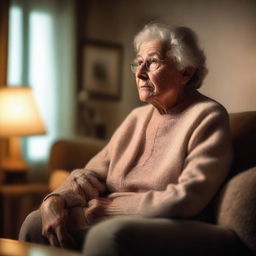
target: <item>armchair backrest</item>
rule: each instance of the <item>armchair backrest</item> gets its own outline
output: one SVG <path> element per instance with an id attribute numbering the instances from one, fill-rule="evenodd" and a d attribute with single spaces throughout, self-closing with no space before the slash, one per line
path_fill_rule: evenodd
<path id="1" fill-rule="evenodd" d="M 234 158 L 231 175 L 233 176 L 224 184 L 224 186 L 217 195 L 214 202 L 215 204 L 215 219 L 216 223 L 228 228 L 234 232 L 245 247 L 253 253 L 244 255 L 256 255 L 256 203 L 255 205 L 256 199 L 256 111 L 252 111 L 250 112 L 245 112 L 230 114 L 231 129 L 234 149 Z"/>
<path id="2" fill-rule="evenodd" d="M 95 155 L 105 146 L 106 142 L 102 140 L 91 138 L 84 137 L 80 139 L 65 139 L 56 141 L 53 145 L 50 153 L 48 167 L 50 174 L 52 171 L 60 169 L 70 171 L 80 168 L 84 168 L 87 162 Z"/>
<path id="3" fill-rule="evenodd" d="M 234 158 L 232 167 L 232 171 L 231 175 L 234 175 L 251 167 L 256 166 L 256 111 L 247 111 L 249 112 L 230 113 L 230 124 L 233 144 L 234 152 Z"/>

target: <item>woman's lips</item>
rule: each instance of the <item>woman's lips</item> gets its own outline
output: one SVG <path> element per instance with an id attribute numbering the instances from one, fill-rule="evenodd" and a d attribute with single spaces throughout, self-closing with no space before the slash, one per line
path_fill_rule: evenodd
<path id="1" fill-rule="evenodd" d="M 143 84 L 139 86 L 139 89 L 144 89 L 151 90 L 152 92 L 153 88 L 153 87 L 147 84 Z"/>

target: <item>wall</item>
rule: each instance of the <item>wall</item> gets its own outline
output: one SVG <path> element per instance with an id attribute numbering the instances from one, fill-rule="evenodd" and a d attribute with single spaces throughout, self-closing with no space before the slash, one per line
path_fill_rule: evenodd
<path id="1" fill-rule="evenodd" d="M 145 23 L 153 20 L 162 21 L 171 24 L 186 25 L 197 31 L 203 48 L 207 56 L 209 72 L 201 91 L 209 96 L 214 98 L 220 102 L 231 112 L 256 110 L 256 71 L 255 73 L 256 60 L 255 56 L 256 50 L 256 1 L 252 0 L 246 0 L 242 1 L 236 0 L 211 1 L 203 0 L 175 0 L 171 1 L 163 0 L 110 0 L 106 1 L 100 0 L 92 0 L 88 2 L 86 11 L 87 15 L 87 19 L 82 30 L 81 39 L 93 39 L 121 43 L 124 48 L 123 64 L 122 71 L 122 97 L 120 101 L 92 100 L 93 104 L 97 109 L 108 126 L 108 136 L 110 136 L 116 127 L 127 114 L 132 109 L 140 104 L 137 94 L 133 75 L 131 74 L 129 64 L 132 60 L 134 55 L 133 51 L 132 40 L 135 33 L 142 28 Z"/>

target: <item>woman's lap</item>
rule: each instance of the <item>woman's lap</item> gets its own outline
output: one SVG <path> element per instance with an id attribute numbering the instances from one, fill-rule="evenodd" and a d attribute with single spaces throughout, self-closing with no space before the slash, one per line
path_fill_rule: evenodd
<path id="1" fill-rule="evenodd" d="M 31 212 L 26 218 L 23 223 L 20 230 L 19 236 L 19 240 L 22 241 L 37 243 L 48 245 L 49 245 L 49 243 L 48 239 L 43 236 L 42 233 L 42 220 L 40 210 L 36 210 L 36 211 Z M 75 214 L 70 214 L 70 219 L 73 224 L 69 222 L 67 225 L 70 233 L 75 239 L 77 243 L 77 248 L 78 250 L 82 248 L 85 235 L 88 229 L 82 229 L 77 226 L 80 221 L 76 210 Z M 76 217 L 76 220 L 73 219 Z"/>
<path id="2" fill-rule="evenodd" d="M 232 253 L 237 253 L 236 245 L 238 241 L 233 232 L 222 227 L 197 221 L 154 218 L 146 218 L 125 217 L 121 218 L 114 218 L 98 224 L 89 231 L 86 238 L 84 248 L 85 254 L 97 256 L 121 255 L 191 255 L 192 251 L 194 255 L 220 255 Z"/>
<path id="3" fill-rule="evenodd" d="M 39 210 L 37 210 L 32 212 L 27 216 L 22 225 L 19 234 L 19 240 L 22 241 L 31 242 L 49 245 L 49 243 L 47 239 L 42 236 L 42 224 L 41 215 Z"/>
<path id="4" fill-rule="evenodd" d="M 89 255 L 101 256 L 116 255 L 141 255 L 145 254 L 150 255 L 191 255 L 191 253 L 198 255 L 216 255 L 226 253 L 226 254 L 233 253 L 234 256 L 237 251 L 236 245 L 239 242 L 233 232 L 223 227 L 198 221 L 157 218 L 118 217 L 107 220 L 93 226 L 86 236 L 84 247 L 84 252 Z M 40 211 L 33 211 L 26 219 L 22 225 L 19 238 L 20 240 L 44 244 L 49 244 L 48 240 L 42 236 L 42 227 Z"/>

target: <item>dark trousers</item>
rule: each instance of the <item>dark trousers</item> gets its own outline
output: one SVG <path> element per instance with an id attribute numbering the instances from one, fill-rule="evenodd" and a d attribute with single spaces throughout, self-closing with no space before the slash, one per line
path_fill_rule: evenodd
<path id="1" fill-rule="evenodd" d="M 230 230 L 220 226 L 192 220 L 181 220 L 158 218 L 116 217 L 97 224 L 91 228 L 83 241 L 81 234 L 82 232 L 73 234 L 75 238 L 79 237 L 81 245 L 86 256 L 115 256 L 120 255 L 124 256 L 147 255 L 156 255 L 160 256 L 165 255 L 171 256 L 194 255 L 200 256 L 221 255 L 240 255 L 241 244 L 234 233 Z M 45 244 L 49 244 L 48 240 L 42 236 L 41 232 L 42 228 L 40 212 L 35 210 L 27 217 L 22 226 L 20 231 L 19 240 Z"/>

